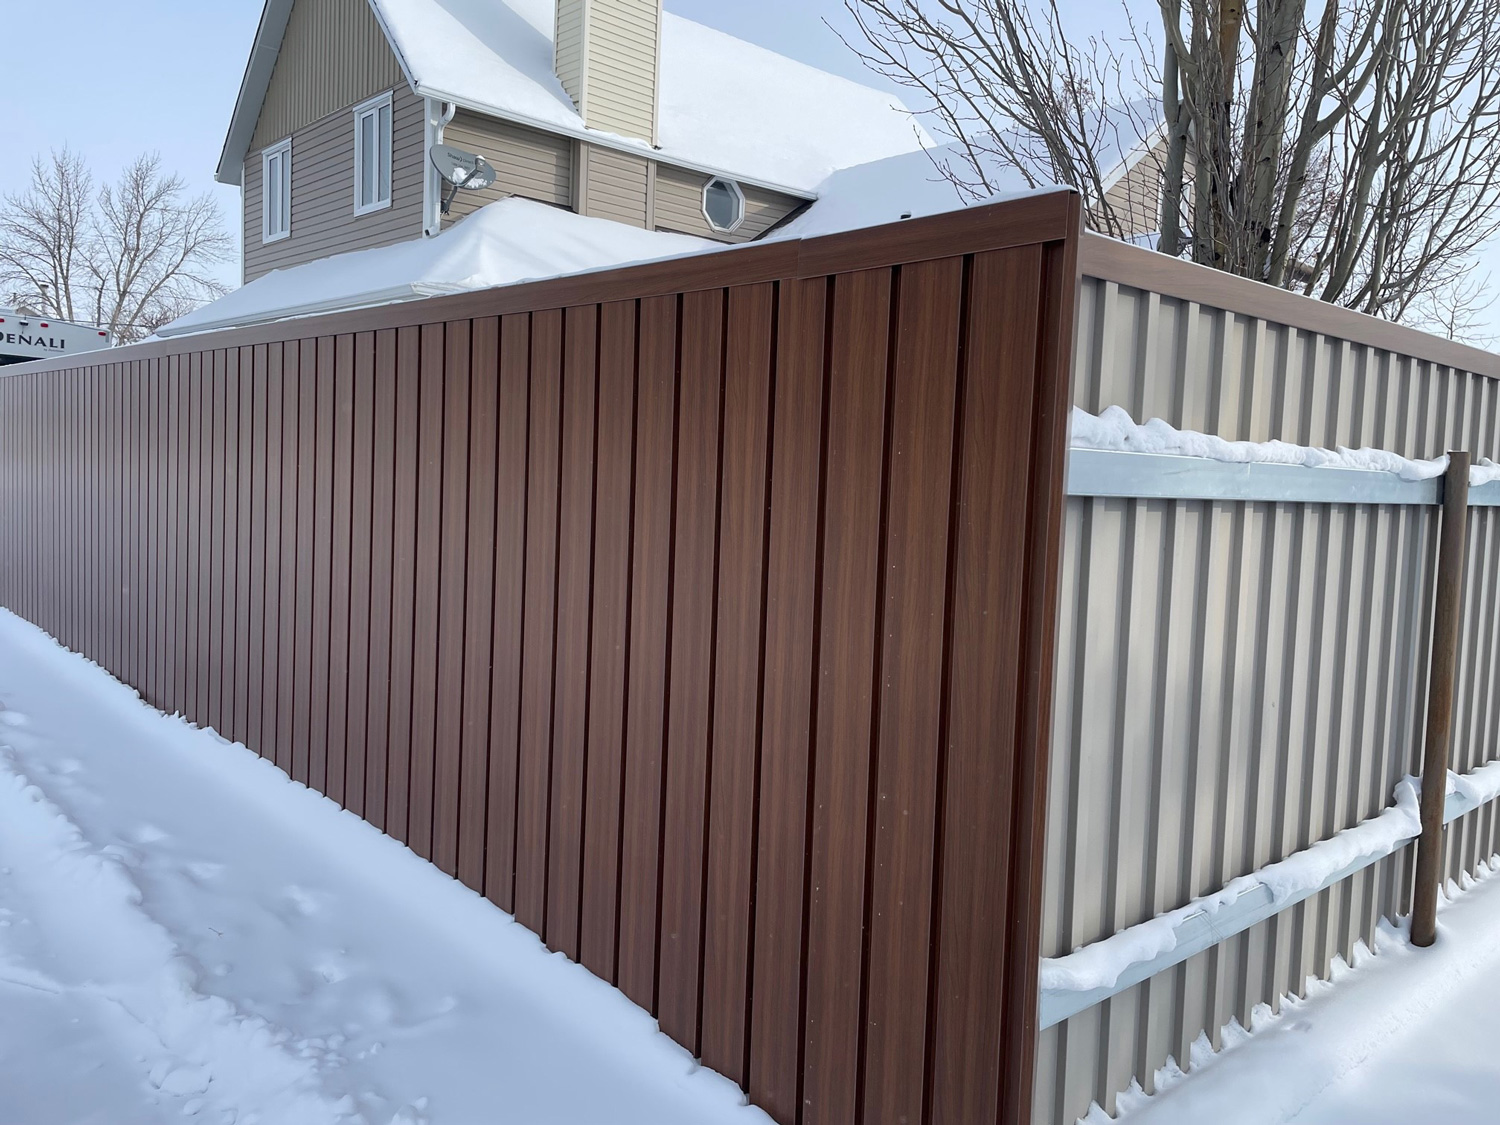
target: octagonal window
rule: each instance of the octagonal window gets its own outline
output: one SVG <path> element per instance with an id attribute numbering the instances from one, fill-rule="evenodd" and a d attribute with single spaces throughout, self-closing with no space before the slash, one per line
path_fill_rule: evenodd
<path id="1" fill-rule="evenodd" d="M 703 212 L 709 224 L 714 230 L 726 233 L 731 232 L 743 223 L 745 216 L 745 198 L 738 184 L 730 180 L 716 177 L 705 186 L 703 194 Z"/>

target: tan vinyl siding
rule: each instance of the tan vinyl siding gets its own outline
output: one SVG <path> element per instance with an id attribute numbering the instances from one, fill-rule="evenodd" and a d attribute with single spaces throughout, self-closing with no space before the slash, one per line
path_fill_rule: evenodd
<path id="1" fill-rule="evenodd" d="M 573 142 L 568 138 L 546 133 L 460 110 L 444 131 L 444 142 L 482 155 L 495 167 L 498 176 L 494 186 L 481 192 L 460 191 L 454 199 L 445 222 L 454 221 L 495 200 L 513 195 L 565 207 L 572 206 L 573 166 Z"/>
<path id="2" fill-rule="evenodd" d="M 733 243 L 747 242 L 755 239 L 804 204 L 802 200 L 757 187 L 740 184 L 746 203 L 745 220 L 741 226 L 729 233 L 714 230 L 703 215 L 703 190 L 712 177 L 702 173 L 658 163 L 656 170 L 653 225 L 656 229 L 688 234 Z"/>
<path id="3" fill-rule="evenodd" d="M 587 126 L 655 142 L 660 0 L 590 0 L 587 38 L 585 120 Z"/>
<path id="4" fill-rule="evenodd" d="M 585 215 L 609 219 L 639 227 L 646 227 L 650 212 L 651 162 L 643 158 L 620 152 L 581 145 L 582 187 L 579 210 Z"/>
<path id="5" fill-rule="evenodd" d="M 1162 172 L 1155 155 L 1147 154 L 1107 192 L 1105 197 L 1124 226 L 1124 236 L 1134 237 L 1155 232 L 1159 225 Z"/>
<path id="6" fill-rule="evenodd" d="M 400 66 L 366 0 L 295 0 L 250 149 L 256 152 L 344 107 L 353 105 L 405 81 Z"/>
<path id="7" fill-rule="evenodd" d="M 392 157 L 392 205 L 388 208 L 358 217 L 354 215 L 354 120 L 351 104 L 292 134 L 292 209 L 290 237 L 267 245 L 262 242 L 262 159 L 258 149 L 247 157 L 244 169 L 244 281 L 249 281 L 267 272 L 343 252 L 382 246 L 421 236 L 424 168 L 424 103 L 403 84 L 393 90 Z"/>
<path id="8" fill-rule="evenodd" d="M 586 11 L 588 0 L 557 0 L 554 43 L 554 65 L 557 76 L 576 107 L 580 107 L 582 102 Z"/>

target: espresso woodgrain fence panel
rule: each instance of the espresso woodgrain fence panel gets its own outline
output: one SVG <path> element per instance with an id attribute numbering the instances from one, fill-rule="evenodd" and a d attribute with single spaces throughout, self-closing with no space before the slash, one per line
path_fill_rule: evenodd
<path id="1" fill-rule="evenodd" d="M 411 847 L 649 1009 L 671 1035 L 787 1125 L 1024 1121 L 1031 1101 L 1050 688 L 1079 215 L 1076 197 L 1064 192 L 820 240 L 777 243 L 456 297 L 171 341 L 0 372 L 0 600 L 137 688 L 149 703 L 232 737 Z"/>

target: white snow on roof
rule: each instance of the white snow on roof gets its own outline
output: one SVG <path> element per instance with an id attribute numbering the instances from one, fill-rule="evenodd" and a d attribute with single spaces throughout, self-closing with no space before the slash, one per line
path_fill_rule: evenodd
<path id="1" fill-rule="evenodd" d="M 667 12 L 663 13 L 657 157 L 722 171 L 753 181 L 808 192 L 835 169 L 922 148 L 931 140 L 896 96 L 836 76 Z M 371 0 L 419 93 L 576 135 L 584 133 L 582 121 L 552 69 L 554 0 Z M 642 142 L 623 142 L 648 154 L 654 151 Z"/>
<path id="2" fill-rule="evenodd" d="M 953 145 L 935 149 L 912 152 L 839 170 L 827 177 L 816 189 L 818 199 L 808 209 L 772 234 L 772 238 L 813 237 L 956 210 L 975 202 L 964 198 L 957 187 L 943 175 L 935 160 L 959 159 Z M 991 178 L 998 191 L 983 203 L 995 202 L 1036 191 L 1057 190 L 1052 187 L 1032 188 L 1018 170 L 1008 169 Z"/>
<path id="3" fill-rule="evenodd" d="M 512 198 L 491 203 L 436 237 L 332 256 L 268 274 L 160 329 L 158 335 L 167 337 L 324 312 L 376 305 L 473 290 L 724 248 L 721 244 L 689 236 L 648 231 L 607 220 L 587 217 L 524 199 Z"/>

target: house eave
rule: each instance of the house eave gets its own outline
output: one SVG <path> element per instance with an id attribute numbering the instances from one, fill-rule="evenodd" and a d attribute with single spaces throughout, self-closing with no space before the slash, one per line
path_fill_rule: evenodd
<path id="1" fill-rule="evenodd" d="M 641 157 L 712 176 L 720 176 L 731 179 L 740 184 L 775 192 L 807 202 L 816 201 L 817 192 L 746 174 L 741 171 L 694 161 L 661 151 L 646 142 L 589 129 L 580 123 L 574 128 L 552 121 L 546 121 L 504 108 L 475 101 L 418 81 L 412 87 L 418 95 L 453 104 L 469 111 L 554 135 L 563 136 L 595 146 Z"/>

